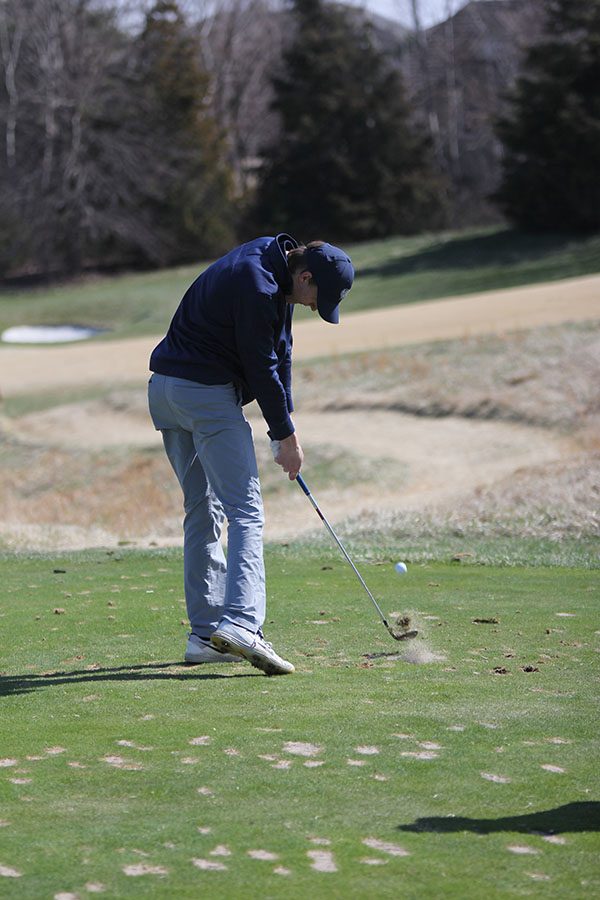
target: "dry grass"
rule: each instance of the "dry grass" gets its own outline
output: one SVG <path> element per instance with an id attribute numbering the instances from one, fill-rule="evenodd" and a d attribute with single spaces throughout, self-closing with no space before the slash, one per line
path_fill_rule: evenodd
<path id="1" fill-rule="evenodd" d="M 520 535 L 553 540 L 591 538 L 599 536 L 600 454 L 600 322 L 584 326 L 549 328 L 508 337 L 442 343 L 360 355 L 298 367 L 295 381 L 296 405 L 302 410 L 323 412 L 323 443 L 310 446 L 312 486 L 321 493 L 326 487 L 327 510 L 342 509 L 349 492 L 371 498 L 371 512 L 348 524 L 348 534 L 369 536 L 374 530 L 410 527 L 412 535 L 443 533 L 495 536 Z M 131 541 L 147 544 L 178 542 L 181 535 L 181 504 L 179 489 L 158 443 L 149 446 L 144 435 L 137 445 L 99 447 L 68 444 L 78 419 L 105 424 L 113 420 L 117 435 L 147 427 L 145 394 L 140 390 L 106 390 L 104 397 L 47 410 L 8 420 L 0 447 L 0 483 L 4 512 L 0 538 L 9 549 L 66 548 Z M 332 413 L 341 409 L 356 410 L 357 429 L 369 429 L 369 412 L 381 409 L 411 413 L 429 419 L 495 419 L 545 427 L 550 435 L 568 435 L 570 450 L 563 460 L 525 468 L 480 489 L 474 480 L 470 491 L 464 491 L 460 504 L 428 506 L 418 515 L 387 509 L 383 515 L 375 511 L 393 488 L 400 493 L 409 474 L 386 450 L 386 434 L 381 434 L 380 450 L 371 456 L 336 447 Z M 282 514 L 288 487 L 270 461 L 267 446 L 258 440 L 259 463 L 263 477 L 266 502 Z M 62 437 L 54 447 L 39 434 Z"/>

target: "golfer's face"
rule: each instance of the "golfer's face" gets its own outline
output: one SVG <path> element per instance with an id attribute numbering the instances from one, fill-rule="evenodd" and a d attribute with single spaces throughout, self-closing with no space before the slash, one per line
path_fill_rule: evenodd
<path id="1" fill-rule="evenodd" d="M 315 312 L 317 309 L 317 285 L 312 280 L 312 274 L 308 271 L 293 274 L 293 285 L 292 294 L 287 298 L 288 302 L 309 307 Z"/>

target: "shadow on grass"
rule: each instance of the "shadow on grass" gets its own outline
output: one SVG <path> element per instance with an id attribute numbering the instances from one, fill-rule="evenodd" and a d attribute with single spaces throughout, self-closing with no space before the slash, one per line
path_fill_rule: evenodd
<path id="1" fill-rule="evenodd" d="M 252 677 L 260 673 L 247 670 L 233 673 L 198 672 L 198 666 L 188 666 L 180 662 L 152 662 L 138 665 L 66 671 L 55 671 L 39 674 L 9 675 L 0 676 L 0 697 L 28 693 L 38 689 L 77 683 L 90 684 L 113 681 L 141 681 L 160 680 L 185 681 L 192 680 L 197 681 Z M 175 672 L 163 671 L 170 669 L 181 670 Z M 187 671 L 181 671 L 184 667 Z"/>
<path id="2" fill-rule="evenodd" d="M 494 819 L 482 819 L 462 817 L 421 817 L 411 824 L 398 826 L 398 831 L 415 832 L 453 833 L 469 831 L 481 834 L 487 834 L 506 831 L 548 835 L 566 832 L 585 832 L 600 831 L 600 802 L 588 801 L 571 802 L 556 808 L 523 815 L 501 817 Z"/>
<path id="3" fill-rule="evenodd" d="M 530 234 L 509 230 L 505 230 L 491 234 L 468 237 L 461 237 L 435 242 L 410 255 L 389 259 L 381 264 L 360 268 L 359 274 L 361 278 L 370 276 L 393 277 L 434 269 L 449 270 L 491 267 L 501 267 L 543 259 L 563 250 L 573 241 L 573 235 L 551 234 Z"/>

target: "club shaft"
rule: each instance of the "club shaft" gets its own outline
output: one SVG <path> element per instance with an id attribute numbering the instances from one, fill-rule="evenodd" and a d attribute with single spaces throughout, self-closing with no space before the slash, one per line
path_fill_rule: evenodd
<path id="1" fill-rule="evenodd" d="M 345 557 L 374 605 L 383 623 L 388 627 L 388 624 L 380 607 L 348 553 L 329 522 L 320 509 L 317 503 L 301 475 L 297 474 L 296 480 L 303 491 L 309 499 L 312 505 Z"/>

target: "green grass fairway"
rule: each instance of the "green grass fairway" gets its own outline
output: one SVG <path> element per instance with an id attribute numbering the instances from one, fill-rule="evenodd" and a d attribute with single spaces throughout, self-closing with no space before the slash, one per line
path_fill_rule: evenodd
<path id="1" fill-rule="evenodd" d="M 347 564 L 320 555 L 288 556 L 281 548 L 267 556 L 270 602 L 266 635 L 297 667 L 296 675 L 269 679 L 247 665 L 182 667 L 185 632 L 180 552 L 91 552 L 60 557 L 2 558 L 2 740 L 0 762 L 0 895 L 15 898 L 89 897 L 102 889 L 106 897 L 197 898 L 417 898 L 592 897 L 600 894 L 600 791 L 598 785 L 598 572 L 575 569 L 504 568 L 437 564 L 411 565 L 407 577 L 396 576 L 391 562 L 360 567 L 387 614 L 410 610 L 423 635 L 409 646 L 392 641 Z"/>
<path id="2" fill-rule="evenodd" d="M 357 281 L 343 306 L 346 312 L 407 303 L 579 276 L 600 271 L 600 236 L 532 235 L 497 228 L 409 237 L 395 237 L 348 246 L 357 270 Z M 11 326 L 33 324 L 45 325 L 70 323 L 109 329 L 98 340 L 164 333 L 184 291 L 208 262 L 145 273 L 90 277 L 49 287 L 24 290 L 6 290 L 0 293 L 0 332 Z M 310 315 L 307 310 L 297 309 L 300 318 Z"/>

